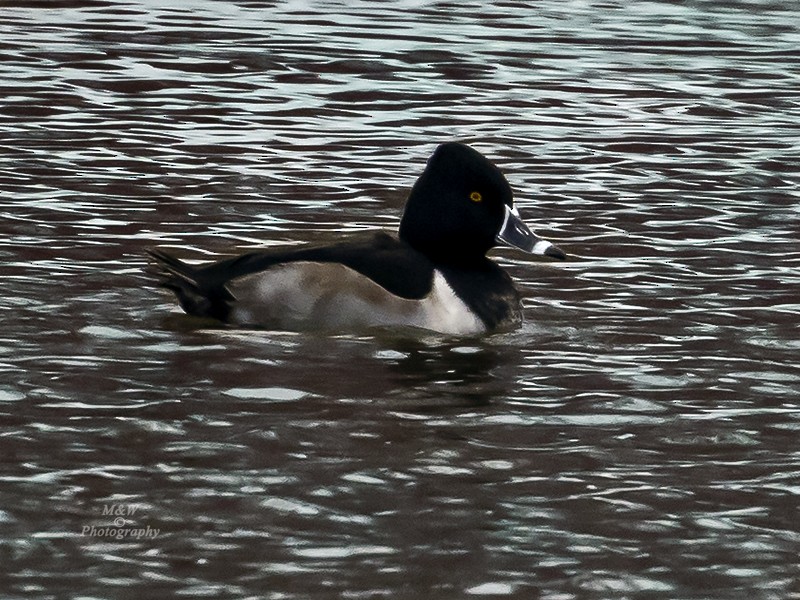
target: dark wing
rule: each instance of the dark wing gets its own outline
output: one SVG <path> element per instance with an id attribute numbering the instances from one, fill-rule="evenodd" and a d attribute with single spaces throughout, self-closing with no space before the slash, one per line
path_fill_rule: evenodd
<path id="1" fill-rule="evenodd" d="M 341 263 L 371 279 L 391 293 L 405 299 L 421 299 L 431 290 L 434 266 L 426 257 L 403 242 L 385 233 L 376 233 L 365 239 L 324 246 L 311 246 L 295 249 L 252 252 L 207 265 L 197 266 L 187 264 L 159 250 L 147 251 L 160 267 L 161 285 L 174 291 L 184 309 L 190 314 L 226 320 L 233 297 L 225 285 L 232 280 L 265 270 L 275 265 L 300 261 Z"/>

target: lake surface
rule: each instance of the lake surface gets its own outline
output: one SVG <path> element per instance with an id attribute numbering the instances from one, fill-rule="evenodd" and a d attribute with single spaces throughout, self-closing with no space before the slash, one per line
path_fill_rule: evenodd
<path id="1" fill-rule="evenodd" d="M 170 9 L 157 2 L 25 0 L 4 4 L 0 16 L 0 585 L 3 598 L 539 598 L 800 599 L 800 4 L 764 0 L 660 2 L 570 1 L 459 3 L 422 2 L 189 2 Z M 320 335 L 226 329 L 182 315 L 167 292 L 149 287 L 144 249 L 159 246 L 187 258 L 208 259 L 255 248 L 331 240 L 364 229 L 397 229 L 405 196 L 437 143 L 457 139 L 474 145 L 502 166 L 516 192 L 518 209 L 535 230 L 571 254 L 570 263 L 542 263 L 508 249 L 493 252 L 523 293 L 526 322 L 516 331 L 460 339 L 429 335 Z"/>

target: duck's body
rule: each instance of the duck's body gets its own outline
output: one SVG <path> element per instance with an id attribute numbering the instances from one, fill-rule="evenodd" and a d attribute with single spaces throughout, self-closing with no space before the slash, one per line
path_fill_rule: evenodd
<path id="1" fill-rule="evenodd" d="M 510 188 L 501 173 L 486 158 L 461 143 L 440 145 L 409 196 L 398 238 L 382 232 L 329 245 L 254 252 L 202 266 L 189 265 L 161 251 L 150 251 L 163 272 L 162 285 L 174 291 L 187 314 L 214 318 L 233 325 L 296 329 L 350 330 L 371 327 L 416 327 L 448 334 L 474 334 L 517 323 L 521 320 L 520 298 L 508 274 L 486 257 L 486 252 L 499 241 L 560 259 L 565 254 L 549 243 L 535 237 L 518 218 L 512 206 Z"/>

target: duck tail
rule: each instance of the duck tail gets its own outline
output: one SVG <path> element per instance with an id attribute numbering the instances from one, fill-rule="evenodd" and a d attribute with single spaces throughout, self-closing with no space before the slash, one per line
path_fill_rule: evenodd
<path id="1" fill-rule="evenodd" d="M 183 310 L 188 314 L 201 317 L 209 317 L 222 320 L 227 316 L 228 306 L 226 300 L 229 294 L 225 288 L 215 289 L 219 286 L 211 286 L 204 280 L 202 267 L 196 267 L 185 262 L 158 249 L 147 249 L 147 253 L 154 262 L 154 266 L 148 271 L 156 276 L 158 285 L 174 292 Z"/>

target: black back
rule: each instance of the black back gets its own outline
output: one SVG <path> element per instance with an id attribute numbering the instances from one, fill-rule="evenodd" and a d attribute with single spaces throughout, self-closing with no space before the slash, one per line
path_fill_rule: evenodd
<path id="1" fill-rule="evenodd" d="M 278 264 L 300 261 L 333 262 L 344 264 L 374 281 L 393 294 L 408 299 L 421 299 L 431 290 L 434 265 L 430 260 L 407 244 L 383 232 L 379 232 L 366 237 L 326 246 L 313 246 L 281 251 L 253 252 L 218 262 L 198 270 L 194 277 L 209 287 L 221 287 L 231 280 L 257 272 Z"/>

